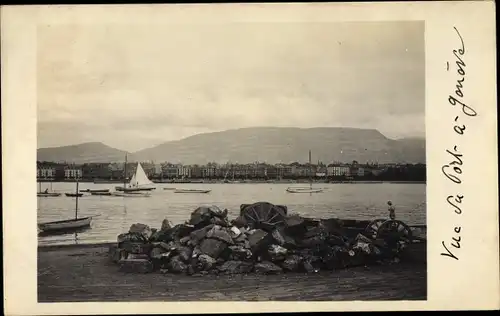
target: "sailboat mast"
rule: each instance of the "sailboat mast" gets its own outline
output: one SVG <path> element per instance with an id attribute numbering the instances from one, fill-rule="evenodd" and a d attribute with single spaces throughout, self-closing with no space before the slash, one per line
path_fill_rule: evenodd
<path id="1" fill-rule="evenodd" d="M 127 172 L 127 153 L 125 157 L 124 173 L 124 189 L 126 188 L 126 184 Z"/>
<path id="2" fill-rule="evenodd" d="M 311 150 L 309 150 L 309 167 L 310 183 L 310 188 L 312 191 L 312 177 L 311 172 L 312 174 L 311 158 Z"/>
<path id="3" fill-rule="evenodd" d="M 79 189 L 78 191 L 79 187 L 79 183 L 78 176 L 76 176 L 76 198 L 75 215 L 75 220 L 78 219 L 78 201 L 79 195 L 78 196 Z"/>

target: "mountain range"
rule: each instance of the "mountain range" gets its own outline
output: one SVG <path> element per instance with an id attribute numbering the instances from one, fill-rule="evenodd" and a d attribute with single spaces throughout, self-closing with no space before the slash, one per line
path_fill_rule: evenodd
<path id="1" fill-rule="evenodd" d="M 97 142 L 87 143 L 77 145 L 37 149 L 37 161 L 46 161 L 74 163 L 99 162 L 116 162 L 123 161 L 126 153 L 130 161 L 147 161 L 180 163 L 187 164 L 205 164 L 209 162 L 226 163 L 251 163 L 256 161 L 275 163 L 308 162 L 308 150 L 312 150 L 312 163 L 319 161 L 329 163 L 333 161 L 348 162 L 355 160 L 361 163 L 369 162 L 390 163 L 425 163 L 425 138 L 417 138 L 389 139 L 377 130 L 371 129 L 345 128 L 295 128 L 257 127 L 228 130 L 220 132 L 199 134 L 175 141 L 169 141 L 154 147 L 131 153 L 110 147 L 102 143 Z"/>

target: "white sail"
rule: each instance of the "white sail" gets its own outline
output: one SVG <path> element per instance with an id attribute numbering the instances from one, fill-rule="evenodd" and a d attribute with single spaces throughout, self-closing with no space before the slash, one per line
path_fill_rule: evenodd
<path id="1" fill-rule="evenodd" d="M 140 163 L 138 163 L 135 174 L 133 176 L 130 182 L 130 187 L 134 188 L 135 187 L 140 187 L 148 185 L 152 185 L 154 184 L 147 176 L 142 167 Z"/>

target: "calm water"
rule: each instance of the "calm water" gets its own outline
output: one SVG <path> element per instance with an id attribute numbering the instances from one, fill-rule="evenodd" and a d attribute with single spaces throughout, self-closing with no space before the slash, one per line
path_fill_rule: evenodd
<path id="1" fill-rule="evenodd" d="M 229 218 L 232 219 L 239 215 L 239 205 L 262 201 L 286 205 L 290 212 L 295 212 L 305 216 L 326 218 L 335 217 L 354 219 L 372 219 L 380 217 L 387 217 L 387 200 L 392 200 L 395 205 L 397 218 L 409 224 L 426 224 L 426 184 L 393 184 L 389 183 L 359 184 L 332 184 L 318 183 L 313 187 L 324 187 L 325 192 L 317 194 L 291 194 L 284 191 L 290 184 L 158 184 L 156 190 L 147 198 L 127 198 L 107 196 L 84 196 L 79 199 L 79 217 L 101 214 L 92 220 L 91 229 L 75 234 L 39 237 L 39 244 L 90 243 L 116 241 L 116 235 L 127 231 L 131 224 L 140 222 L 149 225 L 153 228 L 159 228 L 163 219 L 167 217 L 174 225 L 189 220 L 190 213 L 200 205 L 215 205 L 229 210 Z M 50 198 L 38 197 L 38 222 L 62 220 L 74 217 L 75 205 L 75 198 L 63 196 Z M 181 188 L 205 188 L 213 190 L 208 194 L 177 194 L 162 188 L 175 186 Z M 75 183 L 52 183 L 52 189 L 56 192 L 75 192 Z M 80 183 L 80 189 L 114 188 L 115 184 Z M 50 186 L 46 183 L 42 183 L 42 190 Z"/>

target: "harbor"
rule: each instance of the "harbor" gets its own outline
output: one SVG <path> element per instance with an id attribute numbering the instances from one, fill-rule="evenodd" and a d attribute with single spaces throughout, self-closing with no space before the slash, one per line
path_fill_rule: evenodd
<path id="1" fill-rule="evenodd" d="M 175 225 L 183 222 L 193 210 L 202 205 L 213 205 L 228 209 L 230 217 L 237 217 L 241 204 L 262 201 L 267 201 L 277 204 L 287 205 L 290 211 L 304 216 L 325 218 L 336 217 L 340 218 L 369 219 L 376 217 L 387 217 L 386 200 L 392 200 L 396 207 L 397 218 L 411 225 L 426 224 L 426 188 L 425 184 L 315 184 L 325 189 L 321 194 L 291 194 L 286 192 L 290 184 L 271 184 L 264 183 L 255 185 L 221 184 L 185 184 L 181 186 L 168 184 L 157 184 L 149 198 L 126 198 L 111 196 L 92 195 L 88 193 L 78 199 L 78 217 L 101 215 L 93 220 L 90 229 L 73 234 L 39 236 L 38 245 L 50 245 L 113 242 L 118 234 L 126 232 L 131 224 L 139 222 L 155 227 L 166 217 Z M 38 223 L 62 220 L 74 217 L 75 203 L 76 198 L 63 195 L 56 197 L 38 197 Z M 114 184 L 80 183 L 79 191 L 92 190 L 113 190 Z M 212 190 L 207 194 L 177 194 L 163 188 L 187 188 Z M 75 192 L 75 183 L 53 182 L 52 187 L 54 192 Z"/>

